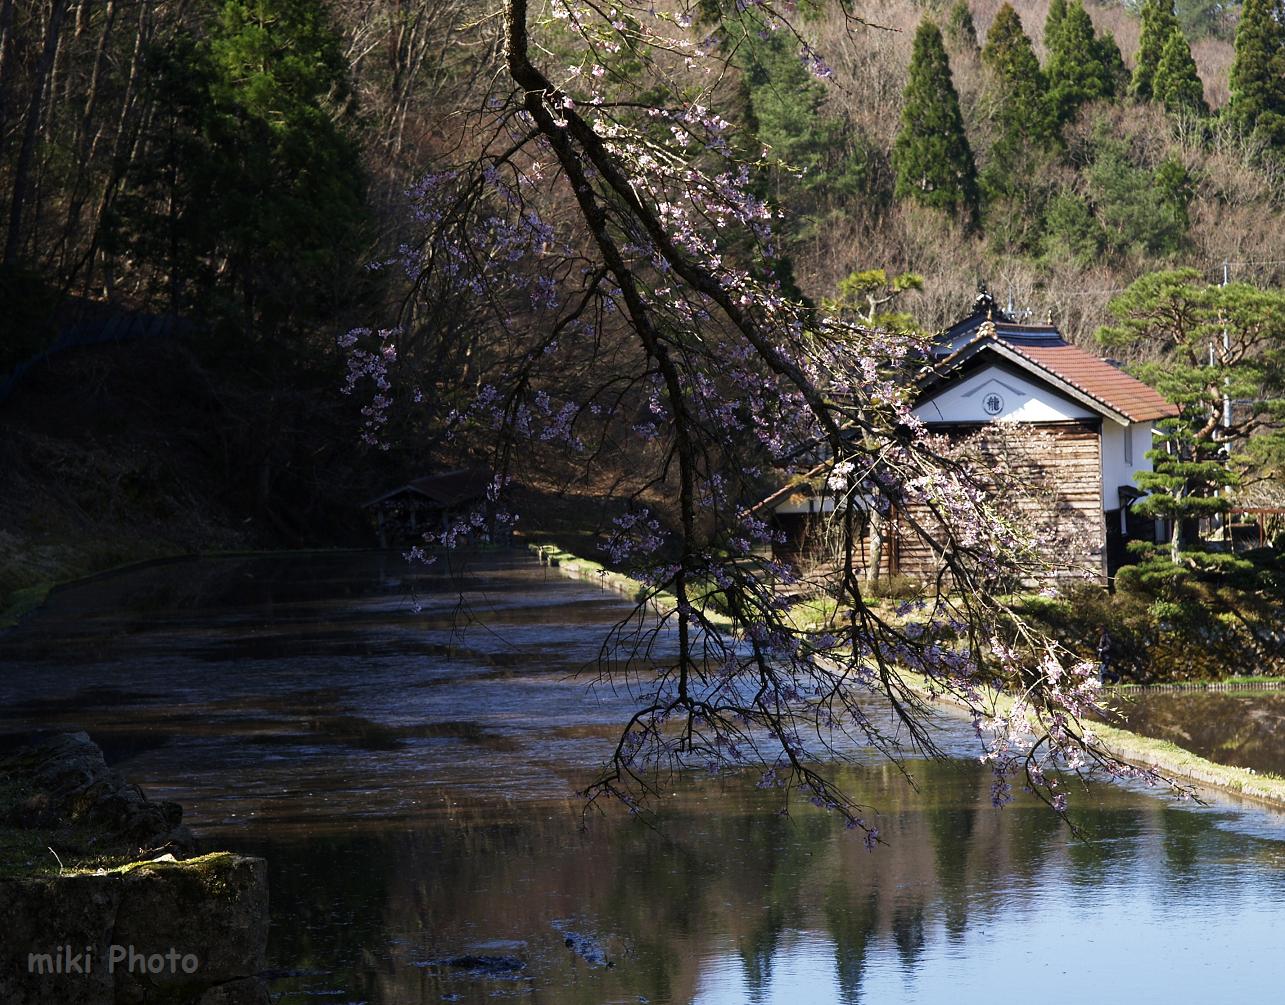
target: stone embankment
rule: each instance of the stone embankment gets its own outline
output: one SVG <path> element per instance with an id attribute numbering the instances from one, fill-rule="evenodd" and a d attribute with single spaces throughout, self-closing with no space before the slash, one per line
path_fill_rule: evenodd
<path id="1" fill-rule="evenodd" d="M 151 800 L 105 763 L 101 752 L 84 733 L 59 735 L 0 761 L 4 798 L 0 810 L 5 854 L 0 882 L 0 1003 L 16 1005 L 266 1005 L 268 998 L 260 973 L 265 970 L 268 920 L 266 862 L 223 852 L 186 859 L 195 844 L 176 804 Z"/>

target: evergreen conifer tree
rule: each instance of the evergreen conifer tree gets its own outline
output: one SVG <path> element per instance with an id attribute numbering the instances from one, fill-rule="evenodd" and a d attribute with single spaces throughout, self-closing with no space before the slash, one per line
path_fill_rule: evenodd
<path id="1" fill-rule="evenodd" d="M 1052 52 L 1055 38 L 1065 18 L 1067 7 L 1066 0 L 1051 0 L 1043 29 L 1043 41 L 1046 49 Z"/>
<path id="2" fill-rule="evenodd" d="M 1230 98 L 1227 114 L 1247 131 L 1255 131 L 1276 149 L 1285 149 L 1285 12 L 1281 0 L 1245 0 L 1235 38 L 1235 57 L 1230 73 Z"/>
<path id="3" fill-rule="evenodd" d="M 1181 30 L 1175 26 L 1164 48 L 1152 82 L 1154 100 L 1161 102 L 1171 113 L 1182 110 L 1193 111 L 1202 115 L 1209 114 L 1203 95 L 1203 85 L 1186 39 Z"/>
<path id="4" fill-rule="evenodd" d="M 991 245 L 1002 253 L 1032 251 L 1039 245 L 1044 210 L 1048 197 L 1044 168 L 1060 144 L 1056 122 L 1048 100 L 1046 83 L 1031 42 L 1013 8 L 1006 2 L 993 21 L 981 56 L 987 75 L 985 102 L 997 130 L 980 180 L 986 203 L 986 230 Z"/>
<path id="5" fill-rule="evenodd" d="M 896 198 L 910 198 L 924 205 L 966 215 L 972 222 L 976 219 L 978 200 L 975 162 L 967 138 L 940 30 L 931 20 L 925 19 L 918 28 L 913 45 L 900 128 L 894 144 L 892 156 L 896 176 L 895 191 Z"/>
<path id="6" fill-rule="evenodd" d="M 142 247 L 158 240 L 166 241 L 173 309 L 200 311 L 235 319 L 245 333 L 282 331 L 306 315 L 329 317 L 338 277 L 344 275 L 358 254 L 365 224 L 365 177 L 346 105 L 350 85 L 343 45 L 323 6 L 304 0 L 222 0 L 203 40 L 186 35 L 152 55 L 151 80 L 169 139 L 143 160 L 126 222 Z"/>
<path id="7" fill-rule="evenodd" d="M 1095 36 L 1092 21 L 1080 0 L 1072 0 L 1049 43 L 1049 57 L 1047 72 L 1051 100 L 1060 124 L 1070 121 L 1083 104 L 1093 99 L 1112 96 L 1115 90 L 1114 72 L 1105 62 L 1103 41 Z"/>
<path id="8" fill-rule="evenodd" d="M 1132 77 L 1130 88 L 1132 95 L 1142 102 L 1153 98 L 1153 80 L 1167 40 L 1178 26 L 1177 19 L 1173 12 L 1170 0 L 1144 0 L 1141 10 L 1141 28 L 1135 68 Z"/>
<path id="9" fill-rule="evenodd" d="M 944 32 L 945 37 L 953 50 L 976 52 L 978 48 L 978 40 L 975 23 L 966 0 L 958 0 L 948 14 Z"/>
<path id="10" fill-rule="evenodd" d="M 1129 350 L 1153 361 L 1136 365 L 1136 374 L 1178 406 L 1180 416 L 1157 423 L 1157 449 L 1147 452 L 1155 470 L 1136 474 L 1137 485 L 1151 494 L 1137 504 L 1137 512 L 1172 521 L 1170 557 L 1175 564 L 1181 562 L 1181 525 L 1228 509 L 1231 501 L 1222 489 L 1246 478 L 1261 479 L 1279 455 L 1284 437 L 1279 420 L 1285 391 L 1285 339 L 1280 336 L 1280 318 L 1285 315 L 1285 294 L 1240 283 L 1219 286 L 1207 285 L 1197 269 L 1143 275 L 1107 304 L 1118 323 L 1098 330 L 1097 338 L 1106 348 Z M 1238 402 L 1236 422 L 1229 427 L 1222 425 L 1227 397 Z"/>
<path id="11" fill-rule="evenodd" d="M 1115 98 L 1126 93 L 1130 80 L 1130 73 L 1124 62 L 1122 53 L 1114 37 L 1109 34 L 1100 34 L 1095 40 L 1099 55 L 1099 59 L 1104 69 L 1104 78 L 1107 90 L 1104 96 Z"/>
<path id="12" fill-rule="evenodd" d="M 767 33 L 762 37 L 750 30 L 737 47 L 744 71 L 742 78 L 747 130 L 766 151 L 762 172 L 755 179 L 756 192 L 789 211 L 782 232 L 788 241 L 808 237 L 824 226 L 827 217 L 859 196 L 867 168 L 855 130 L 847 120 L 825 113 L 826 90 L 798 57 L 797 46 L 791 47 L 780 33 Z"/>
<path id="13" fill-rule="evenodd" d="M 1005 3 L 998 12 L 988 33 L 981 60 L 994 79 L 995 117 L 1000 132 L 992 154 L 1011 155 L 1019 146 L 1030 145 L 1041 148 L 1048 146 L 1056 136 L 1056 125 L 1048 102 L 1046 80 L 1035 55 L 1032 42 L 1024 31 L 1020 18 L 1009 3 Z"/>

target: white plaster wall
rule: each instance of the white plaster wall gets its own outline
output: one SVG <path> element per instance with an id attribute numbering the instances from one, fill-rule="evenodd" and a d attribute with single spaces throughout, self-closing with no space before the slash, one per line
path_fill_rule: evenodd
<path id="1" fill-rule="evenodd" d="M 1133 423 L 1126 427 L 1104 417 L 1102 435 L 1103 506 L 1107 510 L 1114 510 L 1120 505 L 1118 489 L 1122 486 L 1137 488 L 1134 476 L 1138 471 L 1152 471 L 1151 461 L 1144 455 L 1152 446 L 1152 422 Z M 1132 450 L 1131 460 L 1126 455 L 1126 441 L 1131 442 Z"/>
<path id="2" fill-rule="evenodd" d="M 914 414 L 926 422 L 980 422 L 1000 420 L 1043 422 L 1095 417 L 1096 414 L 1077 402 L 999 366 L 990 365 L 949 387 L 942 393 L 914 408 Z M 998 413 L 987 412 L 983 403 L 993 394 L 998 394 L 1002 407 Z"/>
<path id="3" fill-rule="evenodd" d="M 791 497 L 773 507 L 773 512 L 784 515 L 791 514 L 805 514 L 822 512 L 827 513 L 833 512 L 835 508 L 835 499 L 833 495 L 828 495 L 823 498 L 815 496 L 805 497 Z"/>

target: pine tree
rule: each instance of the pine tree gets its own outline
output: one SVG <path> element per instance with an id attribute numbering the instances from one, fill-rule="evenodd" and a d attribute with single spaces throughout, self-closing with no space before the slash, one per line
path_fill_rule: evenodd
<path id="1" fill-rule="evenodd" d="M 236 320 L 244 332 L 285 330 L 299 318 L 332 312 L 337 277 L 345 274 L 358 254 L 365 221 L 365 180 L 357 144 L 341 112 L 350 85 L 341 39 L 329 23 L 324 8 L 308 0 L 223 0 L 204 40 L 186 36 L 153 53 L 150 79 L 167 137 L 143 162 L 130 215 L 122 222 L 140 248 L 164 240 L 174 309 L 194 309 Z"/>
<path id="2" fill-rule="evenodd" d="M 1285 394 L 1285 339 L 1262 336 L 1265 331 L 1279 332 L 1280 317 L 1285 316 L 1285 295 L 1275 290 L 1261 290 L 1246 284 L 1208 285 L 1196 269 L 1143 275 L 1107 305 L 1118 323 L 1098 330 L 1097 337 L 1104 346 L 1154 361 L 1136 365 L 1136 374 L 1179 407 L 1180 416 L 1157 423 L 1157 449 L 1147 452 L 1155 470 L 1135 476 L 1139 487 L 1151 493 L 1136 506 L 1138 512 L 1172 521 L 1171 559 L 1178 564 L 1182 542 L 1179 525 L 1229 509 L 1230 499 L 1220 490 L 1245 478 L 1258 479 L 1266 473 L 1259 465 L 1278 457 L 1284 437 L 1279 422 L 1279 404 Z M 1225 396 L 1239 402 L 1235 425 L 1223 427 Z"/>
<path id="3" fill-rule="evenodd" d="M 1285 11 L 1280 0 L 1245 0 L 1235 38 L 1235 57 L 1230 73 L 1230 96 L 1228 115 L 1247 131 L 1255 131 L 1276 149 L 1285 149 Z"/>
<path id="4" fill-rule="evenodd" d="M 1048 191 L 1042 181 L 1045 167 L 1060 145 L 1056 121 L 1048 100 L 1046 82 L 1030 41 L 1015 10 L 1007 2 L 998 12 L 990 28 L 982 54 L 987 76 L 985 96 L 997 133 L 980 180 L 986 203 L 986 225 L 988 241 L 1002 253 L 1031 251 L 1038 247 Z"/>
<path id="5" fill-rule="evenodd" d="M 952 50 L 976 52 L 978 48 L 978 40 L 975 23 L 966 0 L 959 0 L 949 11 L 945 27 L 944 35 Z"/>
<path id="6" fill-rule="evenodd" d="M 914 40 L 900 128 L 893 147 L 893 163 L 896 175 L 895 194 L 897 198 L 911 198 L 924 205 L 966 215 L 971 221 L 976 219 L 978 200 L 975 162 L 967 138 L 940 30 L 931 20 L 925 19 L 920 25 Z"/>
<path id="7" fill-rule="evenodd" d="M 1181 30 L 1175 26 L 1164 48 L 1152 82 L 1154 99 L 1164 105 L 1171 112 L 1185 110 L 1204 115 L 1208 114 L 1208 108 L 1203 97 L 1203 85 L 1186 39 Z"/>
<path id="8" fill-rule="evenodd" d="M 1170 0 L 1144 0 L 1141 10 L 1141 28 L 1135 68 L 1130 87 L 1131 94 L 1142 102 L 1153 98 L 1153 79 L 1167 41 L 1178 25 L 1177 19 L 1173 12 Z"/>
<path id="9" fill-rule="evenodd" d="M 1097 98 L 1113 96 L 1115 89 L 1113 71 L 1104 61 L 1104 42 L 1095 36 L 1092 22 L 1080 0 L 1074 0 L 1066 7 L 1066 12 L 1051 39 L 1047 73 L 1051 100 L 1060 123 L 1069 122 L 1084 103 Z"/>
<path id="10" fill-rule="evenodd" d="M 1032 42 L 1024 31 L 1020 18 L 1010 4 L 1006 3 L 998 12 L 988 32 L 981 59 L 994 79 L 995 112 L 994 117 L 999 128 L 999 135 L 993 153 L 1014 153 L 1014 149 L 1027 145 L 1043 148 L 1052 142 L 1056 134 L 1056 125 L 1048 101 L 1046 80 L 1035 55 Z"/>

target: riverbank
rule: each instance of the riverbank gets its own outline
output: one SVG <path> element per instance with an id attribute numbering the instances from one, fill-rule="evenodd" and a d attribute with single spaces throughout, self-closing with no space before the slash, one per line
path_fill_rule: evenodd
<path id="1" fill-rule="evenodd" d="M 649 587 L 637 580 L 610 569 L 601 563 L 572 554 L 556 544 L 531 540 L 527 546 L 545 565 L 556 568 L 565 576 L 599 584 L 602 588 L 611 590 L 640 604 L 644 603 L 658 615 L 667 615 L 677 608 L 677 600 L 672 594 Z M 731 619 L 719 611 L 706 609 L 703 614 L 711 623 L 726 626 L 731 624 Z"/>
<path id="2" fill-rule="evenodd" d="M 1285 778 L 1247 768 L 1219 764 L 1199 756 L 1169 741 L 1155 739 L 1101 723 L 1092 723 L 1087 726 L 1103 751 L 1130 765 L 1192 787 L 1195 795 L 1202 797 L 1213 791 L 1245 799 L 1276 809 L 1285 809 Z M 938 706 L 964 712 L 963 704 L 941 696 L 929 688 L 927 680 L 916 675 L 903 675 L 920 693 Z M 1010 695 L 990 692 L 987 699 L 995 718 L 1006 716 L 1012 712 L 1015 701 Z"/>
<path id="3" fill-rule="evenodd" d="M 360 543 L 369 537 L 360 502 L 403 473 L 404 457 L 352 450 L 361 418 L 333 393 L 341 374 L 300 368 L 277 353 L 237 357 L 223 343 L 178 337 L 89 345 L 62 352 L 30 370 L 0 407 L 0 568 L 0 610 L 9 621 L 38 605 L 53 585 L 129 563 L 173 555 L 250 549 Z"/>
<path id="4" fill-rule="evenodd" d="M 1093 724 L 1092 732 L 1110 754 L 1131 765 L 1192 786 L 1200 796 L 1202 790 L 1211 790 L 1245 799 L 1277 809 L 1285 809 L 1285 779 L 1245 768 L 1222 765 L 1200 757 L 1168 741 L 1156 740 L 1103 724 Z M 671 610 L 675 598 L 666 594 L 652 593 L 641 583 L 595 562 L 575 556 L 555 545 L 532 543 L 528 546 L 544 562 L 570 577 L 597 582 L 608 588 L 637 600 L 644 597 Z M 940 708 L 956 711 L 961 707 L 933 692 L 924 679 L 907 672 L 904 677 L 924 697 Z M 1246 687 L 1243 680 L 1235 684 L 1222 682 L 1199 685 L 1149 685 L 1163 689 L 1198 688 L 1220 690 L 1232 690 Z M 1007 695 L 993 694 L 989 698 L 996 717 L 1009 714 L 1014 700 Z M 1279 687 L 1283 684 L 1278 678 L 1260 682 L 1262 686 Z M 1120 691 L 1140 690 L 1142 686 L 1130 685 Z"/>

